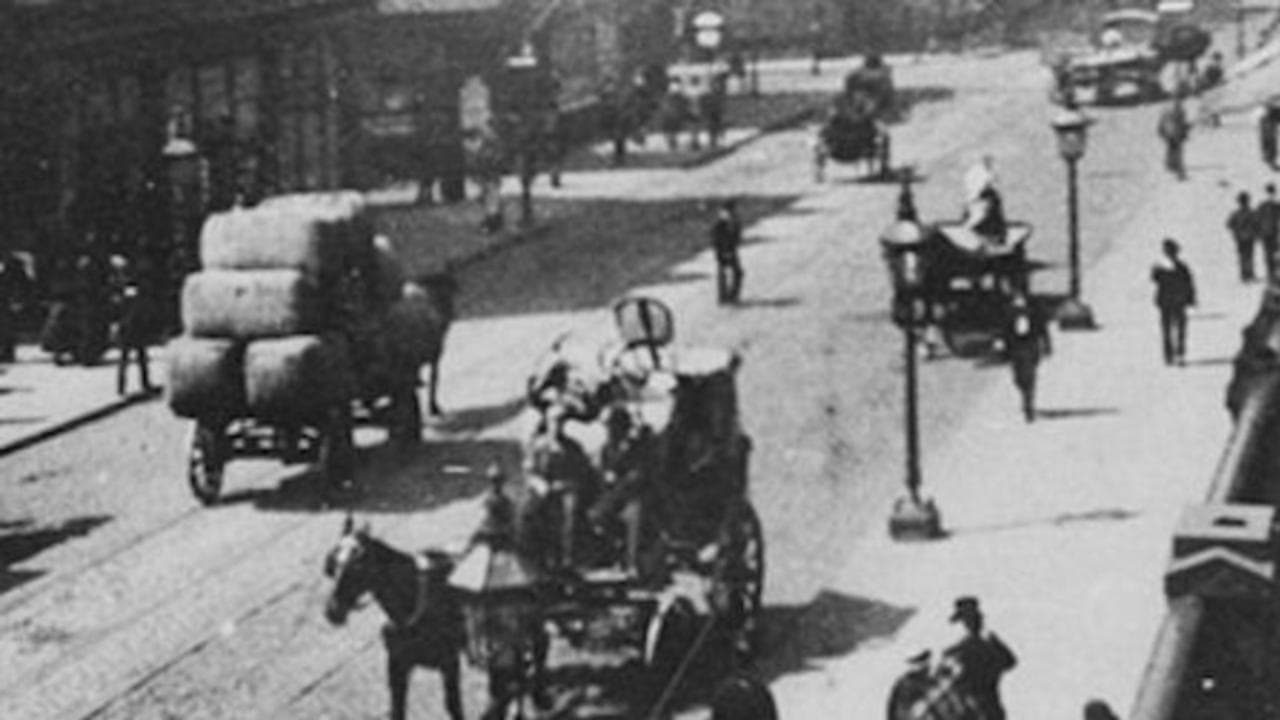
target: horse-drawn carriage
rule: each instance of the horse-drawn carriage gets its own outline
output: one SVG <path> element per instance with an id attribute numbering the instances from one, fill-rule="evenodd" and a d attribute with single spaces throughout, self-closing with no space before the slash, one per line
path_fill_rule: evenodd
<path id="1" fill-rule="evenodd" d="M 395 561 L 379 542 L 349 528 L 330 557 L 328 571 L 336 580 L 328 617 L 339 623 L 364 591 L 380 599 L 417 592 L 416 602 L 382 603 L 391 621 L 387 643 L 392 669 L 416 662 L 443 670 L 449 697 L 457 698 L 456 656 L 464 646 L 473 664 L 488 672 L 492 704 L 485 718 L 505 717 L 510 705 L 571 703 L 576 687 L 555 687 L 547 675 L 583 671 L 616 689 L 627 717 L 650 716 L 671 701 L 694 657 L 704 666 L 732 664 L 750 651 L 762 601 L 764 552 L 761 524 L 747 496 L 747 468 L 751 442 L 739 424 L 734 376 L 740 360 L 734 353 L 719 349 L 670 348 L 671 312 L 654 300 L 635 297 L 615 307 L 623 341 L 584 365 L 558 345 L 530 380 L 531 397 L 545 421 L 537 433 L 556 433 L 556 418 L 568 415 L 587 425 L 623 412 L 636 419 L 635 430 L 651 440 L 641 474 L 650 491 L 639 493 L 647 521 L 631 554 L 621 524 L 579 522 L 572 554 L 560 545 L 575 505 L 560 503 L 566 490 L 556 477 L 534 478 L 528 470 L 522 490 L 504 491 L 501 474 L 495 474 L 483 524 L 456 565 L 443 562 L 441 573 L 415 576 L 413 560 Z M 393 708 L 403 709 L 404 682 L 392 677 Z M 609 469 L 597 468 L 602 483 Z"/>
<path id="2" fill-rule="evenodd" d="M 846 77 L 843 92 L 837 95 L 818 133 L 814 146 L 815 180 L 820 182 L 824 181 L 826 164 L 831 161 L 845 163 L 864 161 L 870 171 L 882 177 L 891 172 L 890 136 L 886 125 L 895 111 L 895 94 L 890 70 L 877 55 L 868 57 L 863 68 L 852 72 Z"/>
<path id="3" fill-rule="evenodd" d="M 1010 222 L 1001 236 L 996 237 L 977 234 L 960 222 L 944 222 L 922 227 L 919 254 L 919 291 L 924 304 L 925 329 L 936 329 L 949 350 L 955 355 L 968 356 L 989 351 L 1003 335 L 1014 294 L 1028 294 L 1029 274 L 1034 265 L 1026 256 L 1026 245 L 1033 233 L 1029 223 Z"/>

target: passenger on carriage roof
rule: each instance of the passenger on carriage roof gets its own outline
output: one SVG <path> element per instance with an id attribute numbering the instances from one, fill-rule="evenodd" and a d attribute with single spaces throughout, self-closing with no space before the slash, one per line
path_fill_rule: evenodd
<path id="1" fill-rule="evenodd" d="M 606 420 L 607 438 L 601 451 L 600 466 L 603 473 L 603 489 L 600 497 L 587 514 L 595 528 L 603 530 L 616 520 L 621 521 L 626 533 L 624 565 L 627 570 L 634 573 L 639 572 L 638 557 L 643 516 L 648 495 L 651 491 L 651 474 L 657 463 L 656 439 L 649 425 L 634 420 L 629 409 L 620 405 L 611 410 Z"/>
<path id="2" fill-rule="evenodd" d="M 573 567 L 574 555 L 574 539 L 578 518 L 593 500 L 598 486 L 596 472 L 587 454 L 579 443 L 564 433 L 567 418 L 564 407 L 555 403 L 544 409 L 542 424 L 530 444 L 527 455 L 526 468 L 529 487 L 539 499 L 544 499 L 554 491 L 563 493 L 565 516 L 560 536 L 559 555 L 561 566 Z"/>

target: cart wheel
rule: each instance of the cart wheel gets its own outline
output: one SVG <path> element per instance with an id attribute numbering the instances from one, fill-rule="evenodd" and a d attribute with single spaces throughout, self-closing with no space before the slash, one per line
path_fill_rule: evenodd
<path id="1" fill-rule="evenodd" d="M 339 406 L 330 410 L 321 441 L 319 460 L 319 465 L 330 487 L 334 489 L 345 489 L 354 485 L 355 456 L 354 443 L 352 435 L 352 423 L 349 407 Z"/>
<path id="2" fill-rule="evenodd" d="M 721 541 L 724 546 L 713 577 L 712 597 L 713 605 L 725 618 L 734 650 L 744 659 L 752 653 L 762 607 L 763 586 L 765 569 L 765 549 L 762 529 L 757 513 L 748 501 L 743 500 L 736 511 L 729 513 L 725 520 L 726 525 L 721 531 Z"/>
<path id="3" fill-rule="evenodd" d="M 393 397 L 388 431 L 392 442 L 404 444 L 415 444 L 421 440 L 423 428 L 421 405 L 415 385 L 410 385 L 396 393 Z"/>
<path id="4" fill-rule="evenodd" d="M 226 444 L 223 427 L 203 421 L 197 421 L 192 426 L 188 463 L 188 478 L 191 489 L 196 498 L 204 505 L 211 505 L 217 503 L 223 482 L 225 464 L 227 459 Z"/>

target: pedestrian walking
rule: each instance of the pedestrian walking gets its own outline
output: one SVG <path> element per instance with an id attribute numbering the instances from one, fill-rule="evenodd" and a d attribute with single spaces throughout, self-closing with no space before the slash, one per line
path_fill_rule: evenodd
<path id="1" fill-rule="evenodd" d="M 481 230 L 486 233 L 498 232 L 504 224 L 501 194 L 501 182 L 504 169 L 504 157 L 497 136 L 491 129 L 486 127 L 467 130 L 465 147 L 468 172 L 478 185 L 484 217 L 481 223 Z"/>
<path id="2" fill-rule="evenodd" d="M 1163 256 L 1152 266 L 1151 277 L 1156 286 L 1155 303 L 1159 311 L 1164 361 L 1168 365 L 1185 365 L 1187 308 L 1196 305 L 1197 301 L 1192 272 L 1187 264 L 1180 259 L 1180 245 L 1171 238 L 1165 238 L 1162 244 Z"/>
<path id="3" fill-rule="evenodd" d="M 890 689 L 886 716 L 887 720 L 905 720 L 911 717 L 915 707 L 925 696 L 934 683 L 930 673 L 931 653 L 929 649 L 907 658 L 907 669 L 894 683 Z"/>
<path id="4" fill-rule="evenodd" d="M 1176 94 L 1172 103 L 1161 115 L 1158 125 L 1158 133 L 1165 145 L 1165 167 L 1180 180 L 1186 180 L 1184 156 L 1184 147 L 1190 133 L 1190 125 L 1183 104 L 1181 94 Z"/>
<path id="5" fill-rule="evenodd" d="M 708 138 L 708 146 L 714 149 L 718 147 L 723 133 L 727 79 L 725 75 L 717 75 L 712 79 L 710 89 L 699 97 L 699 115 L 704 125 Z"/>
<path id="6" fill-rule="evenodd" d="M 1257 121 L 1259 137 L 1259 142 L 1262 160 L 1269 168 L 1276 169 L 1277 152 L 1276 121 L 1275 114 L 1270 103 L 1257 110 Z"/>
<path id="7" fill-rule="evenodd" d="M 674 152 L 678 151 L 679 136 L 690 118 L 691 112 L 689 100 L 682 89 L 678 81 L 672 81 L 671 86 L 662 101 L 659 124 L 666 138 L 669 151 Z"/>
<path id="8" fill-rule="evenodd" d="M 32 282 L 24 263 L 15 253 L 10 252 L 0 257 L 0 362 L 13 362 L 15 358 L 20 310 L 30 299 Z"/>
<path id="9" fill-rule="evenodd" d="M 972 700 L 981 717 L 987 720 L 1005 720 L 1006 714 L 1000 698 L 999 681 L 1004 674 L 1016 666 L 1016 657 L 1007 645 L 994 633 L 984 630 L 984 617 L 977 598 L 970 596 L 956 598 L 950 620 L 964 625 L 965 638 L 943 651 L 942 663 L 956 673 L 957 688 Z"/>
<path id="10" fill-rule="evenodd" d="M 712 244 L 717 266 L 717 278 L 718 302 L 722 304 L 738 302 L 744 274 L 739 257 L 739 249 L 742 237 L 741 223 L 736 212 L 736 203 L 732 200 L 725 200 L 720 206 L 710 232 Z"/>
<path id="11" fill-rule="evenodd" d="M 1033 422 L 1035 418 L 1035 396 L 1037 369 L 1047 344 L 1047 323 L 1043 321 L 1025 293 L 1017 292 L 1012 299 L 1004 336 L 1005 350 L 1011 366 L 1014 384 L 1020 394 L 1022 412 L 1026 422 Z"/>
<path id="12" fill-rule="evenodd" d="M 743 675 L 735 675 L 723 681 L 717 686 L 711 701 L 711 720 L 778 720 L 778 712 L 774 698 L 766 685 L 754 678 Z"/>
<path id="13" fill-rule="evenodd" d="M 142 392 L 148 394 L 155 392 L 155 387 L 150 383 L 148 345 L 155 339 L 157 323 L 157 309 L 155 271 L 144 262 L 131 263 L 122 257 L 114 258 L 113 292 L 118 319 L 115 331 L 115 337 L 118 354 L 117 377 L 117 393 L 122 396 L 126 394 L 128 369 L 131 362 L 136 362 Z"/>
<path id="14" fill-rule="evenodd" d="M 1251 201 L 1249 192 L 1240 192 L 1237 196 L 1237 207 L 1229 214 L 1226 224 L 1233 238 L 1237 254 L 1241 282 L 1251 282 L 1255 279 L 1254 262 L 1255 246 L 1259 239 L 1260 232 L 1258 215 L 1250 205 Z"/>
<path id="15" fill-rule="evenodd" d="M 1277 198 L 1276 187 L 1274 183 L 1269 183 L 1264 187 L 1265 197 L 1255 208 L 1258 236 L 1263 248 L 1264 260 L 1268 280 L 1276 276 L 1276 269 L 1277 253 L 1280 249 L 1280 199 Z"/>

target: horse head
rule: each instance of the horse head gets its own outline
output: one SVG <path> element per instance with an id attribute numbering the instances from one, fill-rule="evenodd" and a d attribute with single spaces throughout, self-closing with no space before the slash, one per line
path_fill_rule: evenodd
<path id="1" fill-rule="evenodd" d="M 355 528 L 349 515 L 342 534 L 337 543 L 324 558 L 324 574 L 335 581 L 325 608 L 325 616 L 333 625 L 342 625 L 350 612 L 363 595 L 370 590 L 377 573 L 377 566 L 374 554 L 376 543 L 369 535 L 367 527 Z"/>

